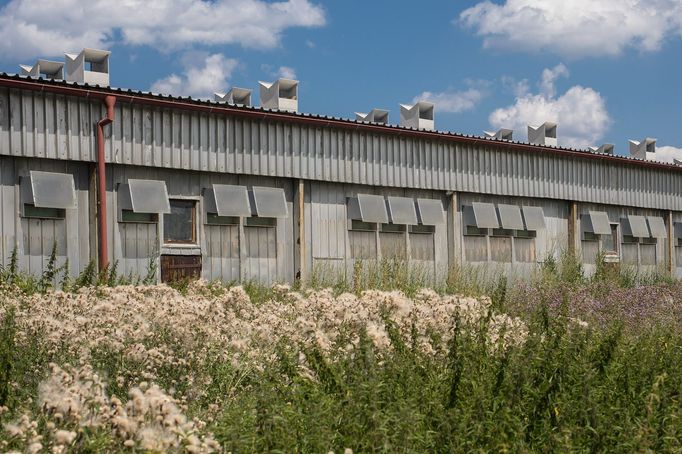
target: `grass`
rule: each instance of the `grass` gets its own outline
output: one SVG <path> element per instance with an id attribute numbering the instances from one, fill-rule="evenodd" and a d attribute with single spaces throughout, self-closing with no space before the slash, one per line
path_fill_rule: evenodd
<path id="1" fill-rule="evenodd" d="M 530 334 L 525 345 L 501 353 L 489 350 L 482 337 L 467 336 L 456 322 L 452 325 L 453 338 L 442 355 L 426 355 L 416 345 L 417 340 L 395 336 L 387 319 L 385 327 L 391 339 L 391 353 L 380 355 L 363 330 L 350 355 L 331 359 L 313 347 L 282 344 L 266 369 L 248 368 L 215 358 L 181 367 L 169 365 L 160 369 L 158 383 L 181 394 L 197 386 L 186 378 L 199 370 L 206 379 L 187 409 L 189 416 L 205 417 L 212 405 L 217 405 L 208 427 L 226 452 L 342 452 L 349 447 L 355 452 L 552 452 L 557 451 L 614 452 L 682 452 L 682 316 L 682 285 L 658 273 L 639 275 L 630 269 L 610 268 L 599 258 L 595 275 L 587 277 L 577 259 L 564 253 L 558 261 L 548 259 L 529 280 L 521 283 L 484 268 L 457 266 L 438 278 L 393 261 L 357 265 L 350 277 L 314 270 L 306 287 L 331 287 L 335 294 L 373 289 L 400 290 L 412 297 L 425 285 L 445 294 L 490 295 L 496 311 L 517 314 L 526 321 Z M 25 411 L 38 415 L 38 386 L 52 360 L 61 364 L 78 360 L 59 351 L 46 352 L 40 338 L 18 338 L 13 302 L 4 301 L 0 329 L 0 405 L 8 408 L 0 414 L 0 422 L 7 425 Z M 0 284 L 21 289 L 22 294 L 49 292 L 60 271 L 50 268 L 39 280 L 18 273 L 15 259 L 8 266 L 0 272 Z M 140 374 L 146 365 L 126 362 L 118 353 L 96 348 L 91 362 L 104 377 Z M 98 275 L 91 266 L 65 287 L 69 292 L 88 285 L 112 286 L 131 281 L 117 277 L 115 267 Z M 73 451 L 110 451 L 120 449 L 107 432 L 79 433 Z M 276 289 L 246 282 L 245 289 L 255 305 L 279 297 Z M 26 447 L 3 432 L 3 450 Z M 302 354 L 315 378 L 302 375 L 297 365 Z M 111 380 L 107 392 L 124 397 L 125 389 Z M 157 340 L 173 347 L 173 333 L 159 332 Z M 216 298 L 227 290 L 216 284 L 209 289 Z M 589 322 L 587 328 L 577 327 L 575 317 Z M 184 282 L 177 287 L 187 294 L 190 285 Z"/>

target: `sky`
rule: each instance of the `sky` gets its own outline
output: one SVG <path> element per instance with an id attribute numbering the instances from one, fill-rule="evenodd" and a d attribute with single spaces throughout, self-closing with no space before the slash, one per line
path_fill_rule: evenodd
<path id="1" fill-rule="evenodd" d="M 211 99 L 214 92 L 227 92 L 231 86 L 253 88 L 256 104 L 258 81 L 272 81 L 280 77 L 299 79 L 299 108 L 301 112 L 354 118 L 354 113 L 379 108 L 390 110 L 390 123 L 399 123 L 399 104 L 425 100 L 436 103 L 436 129 L 476 135 L 503 127 L 513 129 L 516 140 L 526 140 L 526 125 L 550 121 L 558 123 L 558 145 L 577 148 L 613 143 L 617 154 L 628 154 L 628 139 L 658 138 L 656 160 L 682 159 L 682 0 L 476 0 L 366 1 L 162 0 L 0 0 L 0 71 L 18 73 L 18 64 L 33 64 L 37 58 L 63 59 L 63 52 L 78 53 L 84 46 L 111 50 L 110 69 L 111 86 Z"/>

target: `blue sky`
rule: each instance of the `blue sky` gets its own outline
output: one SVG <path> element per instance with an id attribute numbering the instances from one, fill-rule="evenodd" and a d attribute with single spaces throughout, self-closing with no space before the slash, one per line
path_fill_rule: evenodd
<path id="1" fill-rule="evenodd" d="M 97 0 L 16 0 L 0 3 L 0 71 L 16 72 L 20 63 L 31 64 L 39 57 L 61 59 L 63 51 L 76 52 L 85 46 L 111 49 L 111 82 L 113 86 L 211 98 L 214 91 L 227 91 L 231 85 L 256 89 L 258 80 L 270 81 L 280 76 L 294 76 L 300 80 L 299 111 L 345 117 L 376 107 L 391 110 L 391 122 L 399 121 L 399 104 L 425 98 L 436 103 L 436 129 L 475 134 L 500 127 L 513 127 L 517 139 L 525 140 L 525 124 L 558 121 L 559 145 L 582 147 L 614 142 L 618 154 L 627 154 L 627 139 L 658 138 L 658 160 L 682 157 L 682 0 L 528 0 L 458 1 L 424 0 L 419 2 L 294 0 L 275 2 L 256 0 L 161 0 L 116 2 Z"/>

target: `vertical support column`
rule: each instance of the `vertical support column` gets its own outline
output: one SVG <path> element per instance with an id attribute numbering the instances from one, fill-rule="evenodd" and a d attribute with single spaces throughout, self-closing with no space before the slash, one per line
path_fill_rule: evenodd
<path id="1" fill-rule="evenodd" d="M 579 244 L 580 239 L 578 223 L 578 205 L 576 201 L 571 201 L 569 206 L 568 229 L 568 252 L 576 257 L 579 256 L 580 249 Z"/>
<path id="2" fill-rule="evenodd" d="M 296 192 L 297 222 L 297 233 L 296 246 L 298 250 L 297 258 L 298 266 L 298 270 L 295 275 L 300 279 L 301 283 L 305 283 L 307 279 L 306 254 L 305 220 L 305 185 L 304 180 L 298 180 L 298 183 Z"/>
<path id="3" fill-rule="evenodd" d="M 455 191 L 449 194 L 449 211 L 448 209 L 449 218 L 446 224 L 449 226 L 447 234 L 448 248 L 448 263 L 450 268 L 461 263 L 461 238 L 462 236 L 459 212 L 459 200 L 458 195 Z"/>
<path id="4" fill-rule="evenodd" d="M 675 267 L 676 267 L 674 254 L 675 252 L 675 239 L 673 217 L 673 211 L 668 211 L 666 215 L 667 233 L 667 249 L 668 257 L 667 264 L 668 272 L 670 273 L 671 277 L 675 277 L 676 272 Z"/>
<path id="5" fill-rule="evenodd" d="M 246 279 L 246 262 L 247 258 L 246 253 L 246 244 L 245 237 L 244 224 L 245 218 L 241 216 L 238 228 L 238 240 L 239 262 L 239 278 L 240 282 L 244 282 Z"/>

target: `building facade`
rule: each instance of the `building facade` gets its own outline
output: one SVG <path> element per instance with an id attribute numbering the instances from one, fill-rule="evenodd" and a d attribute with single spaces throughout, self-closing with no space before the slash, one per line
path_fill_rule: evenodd
<path id="1" fill-rule="evenodd" d="M 357 261 L 397 258 L 435 275 L 458 263 L 485 264 L 523 275 L 566 248 L 576 252 L 590 272 L 598 254 L 643 271 L 664 269 L 680 278 L 682 270 L 682 167 L 599 153 L 302 114 L 0 74 L 0 263 L 6 264 L 15 249 L 22 269 L 40 274 L 55 246 L 59 264 L 67 261 L 74 276 L 102 254 L 102 243 L 106 243 L 107 260 L 123 274 L 144 275 L 151 261 L 159 266 L 163 280 L 190 272 L 211 280 L 277 282 L 309 277 L 313 272 L 350 273 Z M 98 220 L 98 127 L 102 130 L 106 215 L 102 226 L 107 238 L 101 238 Z M 107 125 L 106 97 L 113 98 L 113 122 Z"/>

